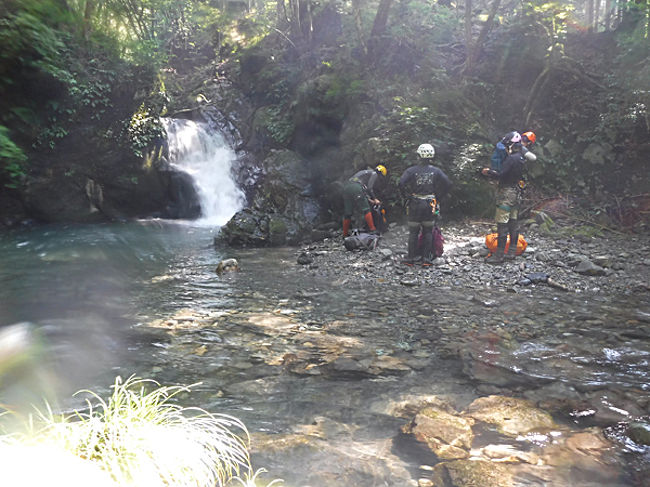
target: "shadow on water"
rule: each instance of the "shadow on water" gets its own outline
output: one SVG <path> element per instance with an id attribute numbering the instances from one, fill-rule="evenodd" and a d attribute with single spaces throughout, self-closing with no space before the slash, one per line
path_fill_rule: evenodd
<path id="1" fill-rule="evenodd" d="M 476 398 L 493 394 L 523 397 L 551 412 L 560 426 L 579 431 L 595 425 L 604 428 L 648 415 L 650 346 L 647 331 L 648 303 L 540 292 L 535 297 L 485 292 L 467 296 L 462 290 L 419 288 L 328 278 L 299 271 L 295 249 L 214 249 L 214 230 L 185 224 L 150 221 L 137 223 L 85 226 L 46 227 L 0 235 L 3 262 L 0 272 L 0 327 L 27 321 L 29 330 L 23 365 L 4 375 L 0 388 L 5 403 L 27 403 L 44 396 L 64 401 L 63 407 L 78 406 L 69 396 L 78 389 L 91 389 L 105 396 L 116 374 L 153 378 L 164 384 L 197 384 L 184 401 L 211 411 L 228 413 L 242 419 L 254 436 L 254 460 L 291 485 L 405 486 L 429 472 L 421 466 L 441 461 L 399 432 L 416 411 L 397 413 L 405 402 L 434 395 L 460 413 Z M 638 472 L 648 472 L 647 451 L 627 451 L 622 434 L 618 435 L 622 456 L 607 464 L 620 472 L 633 463 Z M 231 257 L 238 259 L 242 270 L 219 275 L 214 271 L 219 260 Z M 580 473 L 571 485 L 588 487 L 603 478 L 600 470 L 592 475 Z M 561 485 L 522 473 L 517 485 Z M 475 440 L 476 449 L 494 443 L 494 430 L 484 430 Z M 636 486 L 635 477 L 612 475 L 608 486 Z M 512 442 L 525 451 L 538 448 L 532 440 L 522 439 Z"/>

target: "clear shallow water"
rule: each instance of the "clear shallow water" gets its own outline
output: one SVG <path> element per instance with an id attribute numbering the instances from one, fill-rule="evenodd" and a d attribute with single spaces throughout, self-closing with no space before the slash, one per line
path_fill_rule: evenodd
<path id="1" fill-rule="evenodd" d="M 353 485 L 326 481 L 334 475 L 332 462 L 343 465 L 354 485 L 404 485 L 405 471 L 416 476 L 422 455 L 399 443 L 399 427 L 406 422 L 387 413 L 387 404 L 407 395 L 437 395 L 448 398 L 459 411 L 477 397 L 490 393 L 517 394 L 538 401 L 570 400 L 564 420 L 579 429 L 594 424 L 604 426 L 645 412 L 641 406 L 649 388 L 650 345 L 644 334 L 635 332 L 648 308 L 647 300 L 592 299 L 543 291 L 532 297 L 490 292 L 469 298 L 462 289 L 413 289 L 357 279 L 322 277 L 296 265 L 296 249 L 216 249 L 213 245 L 214 229 L 183 223 L 150 221 L 108 225 L 43 227 L 0 234 L 0 328 L 19 322 L 31 323 L 22 363 L 10 367 L 0 383 L 2 403 L 19 406 L 38 402 L 42 397 L 66 409 L 80 404 L 70 395 L 83 388 L 106 395 L 116 374 L 155 379 L 164 384 L 196 384 L 186 401 L 191 405 L 239 416 L 252 432 L 284 438 L 311 431 L 323 441 L 302 450 L 273 454 L 267 450 L 259 453 L 261 464 L 296 485 L 313 475 L 312 485 Z M 391 356 L 406 360 L 411 369 L 372 375 L 341 359 L 333 365 L 327 361 L 335 353 L 359 361 Z M 216 275 L 218 261 L 236 256 L 242 271 Z M 624 476 L 609 485 L 637 485 Z M 597 476 L 571 485 L 582 486 L 598 480 Z M 636 458 L 644 469 L 644 450 Z M 528 485 L 561 485 L 531 481 Z M 623 460 L 617 460 L 622 472 L 626 467 Z M 595 403 L 600 413 L 589 412 Z"/>
<path id="2" fill-rule="evenodd" d="M 50 226 L 6 233 L 0 236 L 0 254 L 2 258 L 0 269 L 0 327 L 21 322 L 29 323 L 36 344 L 33 359 L 53 378 L 47 382 L 56 384 L 52 392 L 62 396 L 92 385 L 115 369 L 128 368 L 129 358 L 137 350 L 131 342 L 138 340 L 137 317 L 143 315 L 165 313 L 180 305 L 192 293 L 187 289 L 162 289 L 154 284 L 156 276 L 173 276 L 188 281 L 220 257 L 212 246 L 213 229 L 156 221 L 149 222 L 84 226 Z M 223 294 L 218 286 L 212 295 Z M 37 395 L 38 384 L 33 384 Z"/>

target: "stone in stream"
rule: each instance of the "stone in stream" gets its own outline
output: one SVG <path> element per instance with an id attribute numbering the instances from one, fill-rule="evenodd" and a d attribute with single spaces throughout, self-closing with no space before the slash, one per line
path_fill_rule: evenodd
<path id="1" fill-rule="evenodd" d="M 558 428 L 549 413 L 537 408 L 529 401 L 517 398 L 493 395 L 479 398 L 472 402 L 467 409 L 466 415 L 478 421 L 486 422 L 495 426 L 499 432 L 507 436 L 516 436 L 535 431 L 544 431 Z"/>
<path id="2" fill-rule="evenodd" d="M 306 252 L 302 252 L 298 257 L 297 259 L 297 263 L 301 265 L 307 265 L 313 263 L 313 259 L 312 255 Z"/>
<path id="3" fill-rule="evenodd" d="M 402 427 L 402 432 L 413 436 L 416 441 L 423 443 L 441 460 L 448 460 L 468 458 L 474 436 L 472 432 L 473 419 L 459 416 L 436 408 L 428 407 L 419 411 L 413 420 Z"/>
<path id="4" fill-rule="evenodd" d="M 524 277 L 530 281 L 532 283 L 544 283 L 548 281 L 549 275 L 545 273 L 541 272 L 533 272 L 535 273 L 530 273 L 525 275 Z"/>
<path id="5" fill-rule="evenodd" d="M 437 464 L 434 468 L 432 478 L 433 484 L 437 487 L 510 487 L 514 485 L 513 475 L 504 466 L 491 461 L 477 460 L 468 460 L 464 459 L 450 462 L 445 462 Z"/>
<path id="6" fill-rule="evenodd" d="M 627 434 L 632 441 L 639 445 L 650 446 L 650 423 L 644 422 L 636 422 L 630 423 L 627 429 Z"/>
<path id="7" fill-rule="evenodd" d="M 230 259 L 225 259 L 220 262 L 217 266 L 216 271 L 217 274 L 221 274 L 224 272 L 239 271 L 239 265 L 237 260 L 233 258 L 228 258 Z"/>

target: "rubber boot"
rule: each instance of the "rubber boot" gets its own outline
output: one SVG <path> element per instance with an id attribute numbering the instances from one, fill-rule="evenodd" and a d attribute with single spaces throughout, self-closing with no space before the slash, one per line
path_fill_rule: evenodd
<path id="1" fill-rule="evenodd" d="M 497 239 L 497 247 L 495 253 L 486 259 L 485 262 L 491 264 L 499 264 L 503 263 L 504 259 L 504 253 L 507 240 L 508 236 L 507 231 L 507 224 L 498 224 L 497 227 L 498 236 Z"/>
<path id="2" fill-rule="evenodd" d="M 351 219 L 347 218 L 346 218 L 344 219 L 343 220 L 343 236 L 344 238 L 349 236 L 349 234 L 351 223 Z"/>
<path id="3" fill-rule="evenodd" d="M 509 260 L 514 260 L 516 256 L 517 245 L 519 236 L 518 224 L 518 220 L 514 219 L 510 219 L 508 222 L 508 229 L 510 241 L 507 252 L 504 253 L 504 259 Z"/>
<path id="4" fill-rule="evenodd" d="M 369 231 L 372 233 L 377 233 L 377 232 L 371 212 L 367 212 L 364 216 L 364 218 L 368 227 Z"/>

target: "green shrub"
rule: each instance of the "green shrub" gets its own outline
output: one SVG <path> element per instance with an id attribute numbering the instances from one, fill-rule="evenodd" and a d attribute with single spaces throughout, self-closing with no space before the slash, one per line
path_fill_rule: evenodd
<path id="1" fill-rule="evenodd" d="M 6 180 L 4 186 L 8 188 L 17 188 L 21 182 L 25 175 L 25 163 L 27 158 L 22 149 L 15 144 L 10 138 L 8 128 L 0 125 L 0 170 L 2 174 L 0 180 Z"/>

